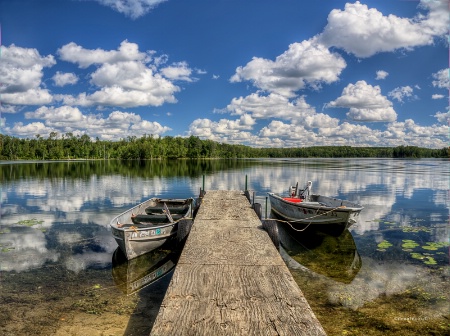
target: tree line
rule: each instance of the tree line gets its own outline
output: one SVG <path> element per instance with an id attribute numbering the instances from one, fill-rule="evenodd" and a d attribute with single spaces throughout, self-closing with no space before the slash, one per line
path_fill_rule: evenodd
<path id="1" fill-rule="evenodd" d="M 450 158 L 450 148 L 435 149 L 412 146 L 382 147 L 323 146 L 288 148 L 256 148 L 248 146 L 221 143 L 210 140 L 202 140 L 198 137 L 155 137 L 151 135 L 145 135 L 139 138 L 134 135 L 118 141 L 92 140 L 87 134 L 74 136 L 71 132 L 58 136 L 57 132 L 52 132 L 46 139 L 38 134 L 35 138 L 26 139 L 0 134 L 0 160 L 58 160 L 91 159 L 149 160 L 154 159 L 207 158 L 303 158 L 310 157 L 331 158 L 350 157 L 405 158 Z"/>

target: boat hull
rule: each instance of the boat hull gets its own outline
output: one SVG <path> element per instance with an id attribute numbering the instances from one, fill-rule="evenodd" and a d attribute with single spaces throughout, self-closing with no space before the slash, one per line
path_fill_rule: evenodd
<path id="1" fill-rule="evenodd" d="M 167 242 L 177 238 L 178 226 L 191 224 L 192 220 L 193 199 L 162 199 L 152 198 L 130 209 L 111 220 L 110 225 L 112 234 L 121 250 L 122 250 L 128 260 L 132 259 L 161 247 Z M 184 203 L 189 205 L 181 219 L 172 222 L 168 219 L 168 223 L 161 223 L 160 214 L 157 214 L 158 219 L 153 223 L 150 219 L 144 223 L 136 223 L 132 218 L 140 215 L 152 217 L 146 213 L 146 209 L 150 207 L 155 207 L 156 202 L 157 204 L 166 203 L 170 212 L 171 205 L 176 205 L 180 203 Z"/>
<path id="2" fill-rule="evenodd" d="M 309 200 L 293 202 L 291 198 L 279 196 L 273 193 L 269 193 L 269 197 L 272 211 L 276 216 L 288 222 L 294 227 L 302 228 L 308 226 L 315 228 L 326 228 L 330 226 L 339 226 L 343 231 L 357 221 L 362 207 L 354 203 L 320 195 L 311 195 Z"/>

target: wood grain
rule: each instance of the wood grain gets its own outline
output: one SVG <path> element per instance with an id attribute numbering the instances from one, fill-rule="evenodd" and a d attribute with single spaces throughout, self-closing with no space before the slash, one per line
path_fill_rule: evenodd
<path id="1" fill-rule="evenodd" d="M 325 335 L 324 331 L 266 232 L 262 230 L 261 223 L 242 192 L 236 191 L 208 191 L 204 198 L 164 299 L 151 333 L 152 336 L 176 335 Z"/>

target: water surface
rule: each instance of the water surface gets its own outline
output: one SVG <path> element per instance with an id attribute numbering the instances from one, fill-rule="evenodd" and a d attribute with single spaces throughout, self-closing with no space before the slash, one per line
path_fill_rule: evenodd
<path id="1" fill-rule="evenodd" d="M 314 192 L 355 201 L 365 207 L 357 223 L 339 237 L 318 234 L 298 236 L 281 226 L 282 244 L 281 253 L 315 313 L 329 335 L 380 335 L 387 332 L 392 335 L 447 335 L 450 331 L 449 301 L 450 255 L 449 197 L 450 165 L 448 160 L 332 159 L 256 159 L 252 160 L 186 160 L 135 162 L 103 161 L 58 162 L 1 162 L 0 167 L 1 182 L 0 263 L 0 335 L 103 335 L 148 335 L 171 277 L 178 252 L 176 247 L 166 247 L 130 265 L 117 256 L 117 246 L 110 233 L 108 225 L 110 219 L 134 205 L 154 196 L 180 198 L 196 196 L 203 184 L 206 190 L 244 190 L 247 175 L 247 188 L 255 191 L 256 201 L 263 203 L 263 212 L 270 216 L 270 205 L 266 205 L 266 192 L 283 192 L 298 181 L 300 186 L 312 180 Z M 135 291 L 127 289 L 124 283 L 133 283 Z"/>

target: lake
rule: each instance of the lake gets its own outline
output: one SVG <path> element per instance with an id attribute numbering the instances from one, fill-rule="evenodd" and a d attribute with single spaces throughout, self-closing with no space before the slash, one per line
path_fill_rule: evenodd
<path id="1" fill-rule="evenodd" d="M 270 204 L 266 204 L 267 192 L 284 192 L 297 183 L 301 186 L 312 180 L 312 192 L 354 201 L 364 206 L 358 222 L 338 237 L 319 233 L 295 234 L 280 223 L 281 254 L 316 315 L 329 335 L 450 335 L 450 243 L 450 161 L 437 159 L 404 160 L 382 159 L 248 159 L 244 160 L 218 160 L 128 161 L 1 162 L 0 283 L 0 335 L 148 335 L 158 311 L 183 246 L 166 246 L 132 262 L 123 259 L 109 230 L 109 222 L 114 216 L 151 197 L 185 198 L 198 195 L 203 185 L 206 190 L 244 190 L 246 181 L 248 189 L 255 191 L 255 200 L 263 204 L 263 216 L 270 216 Z"/>

